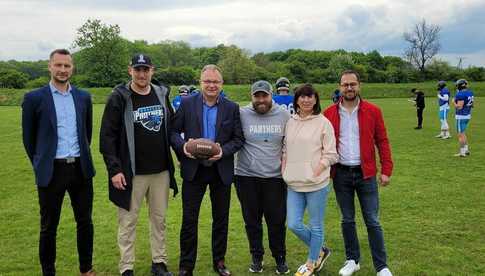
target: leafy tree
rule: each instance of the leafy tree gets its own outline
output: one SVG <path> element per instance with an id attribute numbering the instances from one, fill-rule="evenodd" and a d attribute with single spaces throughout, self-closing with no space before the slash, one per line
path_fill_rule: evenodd
<path id="1" fill-rule="evenodd" d="M 307 65 L 304 62 L 295 60 L 286 65 L 290 73 L 290 78 L 293 79 L 293 82 L 306 82 L 307 69 Z"/>
<path id="2" fill-rule="evenodd" d="M 99 19 L 87 20 L 77 31 L 77 37 L 72 45 L 82 50 L 75 55 L 75 61 L 77 65 L 79 73 L 84 74 L 88 77 L 88 84 L 91 86 L 112 86 L 125 80 L 127 67 L 130 59 L 128 51 L 128 42 L 120 37 L 120 27 L 117 25 L 109 25 L 102 23 Z"/>
<path id="3" fill-rule="evenodd" d="M 47 85 L 50 79 L 51 78 L 47 77 L 43 76 L 44 77 L 41 77 L 31 80 L 26 83 L 26 87 L 29 88 L 38 88 Z"/>
<path id="4" fill-rule="evenodd" d="M 196 72 L 191 67 L 187 66 L 181 67 L 170 67 L 162 69 L 157 70 L 154 75 L 155 80 L 156 79 L 163 84 L 170 85 L 195 84 L 197 79 Z"/>
<path id="5" fill-rule="evenodd" d="M 437 59 L 433 59 L 426 67 L 426 75 L 427 79 L 438 80 L 451 80 L 450 76 L 453 74 L 453 71 L 456 71 L 458 68 L 450 66 L 451 65 L 447 62 L 442 60 Z"/>
<path id="6" fill-rule="evenodd" d="M 32 61 L 22 61 L 11 60 L 0 62 L 0 69 L 10 69 L 25 73 L 28 77 L 30 80 L 43 76 L 49 77 L 49 73 L 47 68 L 48 60 Z"/>
<path id="7" fill-rule="evenodd" d="M 24 73 L 15 70 L 9 69 L 5 69 L 0 71 L 0 87 L 3 88 L 24 88 L 28 80 L 28 76 Z"/>
<path id="8" fill-rule="evenodd" d="M 224 53 L 222 59 L 219 60 L 218 64 L 222 70 L 225 83 L 236 84 L 243 84 L 250 83 L 254 78 L 254 71 L 256 67 L 253 61 L 249 58 L 249 54 L 236 46 L 233 45 L 225 48 Z"/>
<path id="9" fill-rule="evenodd" d="M 477 67 L 473 66 L 464 70 L 464 74 L 466 75 L 467 79 L 475 81 L 485 81 L 485 68 L 483 67 Z"/>
<path id="10" fill-rule="evenodd" d="M 355 65 L 351 55 L 347 54 L 337 54 L 331 58 L 329 62 L 328 71 L 329 75 L 327 75 L 327 80 L 331 82 L 339 82 L 338 78 L 343 70 L 350 69 L 354 69 L 354 65 Z"/>
<path id="11" fill-rule="evenodd" d="M 193 53 L 194 57 L 196 60 L 196 68 L 201 68 L 206 65 L 209 64 L 218 64 L 223 57 L 227 47 L 223 44 L 219 44 L 218 46 L 210 48 L 206 47 L 203 47 L 194 49 Z"/>
<path id="12" fill-rule="evenodd" d="M 187 42 L 181 41 L 174 41 L 166 40 L 153 45 L 152 46 L 153 55 L 151 55 L 152 59 L 156 62 L 157 66 L 164 67 L 173 67 L 188 66 L 192 66 L 196 65 L 196 61 L 191 52 L 190 46 Z"/>
<path id="13" fill-rule="evenodd" d="M 424 77 L 425 71 L 425 64 L 429 61 L 439 52 L 440 48 L 439 34 L 441 30 L 440 26 L 431 24 L 427 24 L 426 20 L 424 19 L 416 24 L 411 32 L 405 32 L 403 36 L 405 41 L 409 43 L 408 47 L 405 51 L 405 55 L 412 64 L 416 66 Z"/>
<path id="14" fill-rule="evenodd" d="M 322 68 L 313 68 L 315 69 L 308 70 L 307 73 L 306 78 L 306 82 L 313 83 L 323 83 L 327 81 L 326 78 L 326 70 Z"/>
<path id="15" fill-rule="evenodd" d="M 377 70 L 385 70 L 386 65 L 385 62 L 384 58 L 382 57 L 378 51 L 375 50 L 368 53 L 367 53 L 366 57 L 366 61 L 370 67 L 371 67 Z"/>

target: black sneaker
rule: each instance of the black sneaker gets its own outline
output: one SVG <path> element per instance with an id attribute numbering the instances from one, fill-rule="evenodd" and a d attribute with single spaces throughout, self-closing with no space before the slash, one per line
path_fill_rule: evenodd
<path id="1" fill-rule="evenodd" d="M 151 270 L 152 276 L 170 276 L 174 275 L 172 273 L 168 271 L 166 264 L 162 262 L 160 263 L 154 263 L 152 262 Z"/>
<path id="2" fill-rule="evenodd" d="M 277 258 L 276 261 L 276 273 L 279 274 L 288 274 L 290 271 L 288 267 L 288 265 L 284 257 L 282 258 Z"/>
<path id="3" fill-rule="evenodd" d="M 134 274 L 133 270 L 127 269 L 129 270 L 125 270 L 121 275 L 122 276 L 134 276 Z"/>
<path id="4" fill-rule="evenodd" d="M 262 259 L 253 257 L 252 260 L 252 262 L 249 267 L 249 272 L 256 273 L 262 273 L 263 271 L 263 261 Z"/>

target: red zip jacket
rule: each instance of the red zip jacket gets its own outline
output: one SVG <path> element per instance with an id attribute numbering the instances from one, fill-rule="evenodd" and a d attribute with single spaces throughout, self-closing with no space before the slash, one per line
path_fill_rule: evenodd
<path id="1" fill-rule="evenodd" d="M 381 166 L 381 173 L 391 177 L 393 166 L 389 141 L 387 135 L 381 110 L 375 105 L 361 99 L 358 110 L 358 117 L 360 140 L 360 150 L 361 166 L 363 173 L 364 179 L 375 176 L 377 172 L 375 153 L 375 146 L 377 146 L 379 154 Z M 324 116 L 328 118 L 334 128 L 336 138 L 337 152 L 339 143 L 340 129 L 339 102 L 328 107 L 324 112 Z M 331 175 L 333 178 L 335 174 L 335 168 L 333 165 Z"/>

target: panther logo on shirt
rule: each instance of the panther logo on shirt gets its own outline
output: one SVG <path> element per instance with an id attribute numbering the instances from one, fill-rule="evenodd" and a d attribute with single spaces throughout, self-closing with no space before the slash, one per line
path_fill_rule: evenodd
<path id="1" fill-rule="evenodd" d="M 141 107 L 134 111 L 133 110 L 134 119 L 134 123 L 139 123 L 146 129 L 150 131 L 154 131 L 156 132 L 160 131 L 161 125 L 163 118 L 163 114 L 162 110 L 161 105 L 152 105 L 154 106 Z"/>

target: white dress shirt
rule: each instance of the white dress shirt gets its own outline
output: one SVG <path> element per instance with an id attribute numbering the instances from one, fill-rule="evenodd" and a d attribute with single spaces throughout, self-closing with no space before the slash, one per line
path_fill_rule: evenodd
<path id="1" fill-rule="evenodd" d="M 340 126 L 340 132 L 338 148 L 339 156 L 339 163 L 344 165 L 351 166 L 355 166 L 360 165 L 360 138 L 359 134 L 358 111 L 359 104 L 349 113 L 341 104 L 339 104 Z"/>

